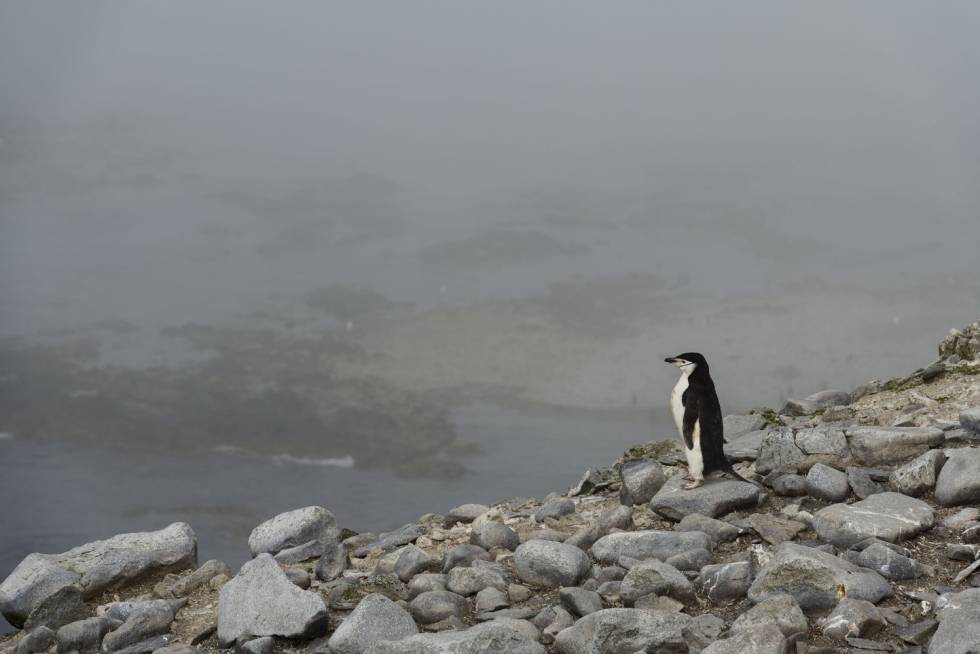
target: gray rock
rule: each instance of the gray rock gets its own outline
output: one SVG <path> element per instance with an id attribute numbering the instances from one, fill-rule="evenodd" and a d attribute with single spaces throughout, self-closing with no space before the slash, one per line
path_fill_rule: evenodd
<path id="1" fill-rule="evenodd" d="M 163 603 L 153 603 L 140 609 L 134 610 L 118 628 L 106 635 L 102 643 L 102 651 L 107 652 L 116 652 L 145 641 L 153 637 L 168 633 L 176 615 L 172 607 Z"/>
<path id="2" fill-rule="evenodd" d="M 327 542 L 324 545 L 322 554 L 315 567 L 315 576 L 322 581 L 331 581 L 341 576 L 346 569 L 348 561 L 346 544 L 342 542 Z"/>
<path id="3" fill-rule="evenodd" d="M 309 555 L 305 558 L 314 558 L 320 556 L 323 550 L 322 543 L 339 540 L 339 534 L 333 514 L 325 508 L 317 506 L 310 506 L 277 515 L 254 528 L 249 537 L 248 544 L 253 557 L 263 553 L 276 554 L 284 550 L 314 544 L 307 551 Z"/>
<path id="4" fill-rule="evenodd" d="M 473 526 L 470 538 L 470 543 L 481 547 L 488 551 L 497 548 L 501 548 L 513 551 L 520 543 L 520 538 L 511 528 L 501 523 L 493 521 L 486 521 Z"/>
<path id="5" fill-rule="evenodd" d="M 638 609 L 615 608 L 601 610 L 583 617 L 570 627 L 559 632 L 555 640 L 555 650 L 560 654 L 610 654 L 640 652 L 644 651 L 670 653 L 688 651 L 683 632 L 693 619 L 682 613 L 655 612 Z"/>
<path id="6" fill-rule="evenodd" d="M 25 558 L 0 585 L 0 611 L 13 626 L 22 626 L 29 615 L 43 600 L 66 586 L 78 585 L 87 599 L 107 589 L 114 588 L 153 572 L 185 568 L 196 562 L 196 536 L 186 523 L 175 523 L 159 531 L 116 535 L 108 540 L 94 542 L 54 555 L 32 554 Z"/>
<path id="7" fill-rule="evenodd" d="M 524 543 L 518 547 L 514 554 L 514 564 L 518 576 L 523 581 L 532 585 L 546 587 L 575 586 L 587 575 L 591 567 L 588 555 L 579 548 L 566 544 L 540 540 L 533 540 Z"/>
<path id="8" fill-rule="evenodd" d="M 461 505 L 450 510 L 446 515 L 444 519 L 444 523 L 446 527 L 451 527 L 458 523 L 468 524 L 473 522 L 476 518 L 490 510 L 488 506 L 480 504 L 474 504 L 470 503 Z"/>
<path id="9" fill-rule="evenodd" d="M 408 582 L 411 578 L 420 573 L 436 571 L 441 569 L 441 562 L 423 550 L 413 545 L 408 545 L 402 550 L 395 564 L 394 571 L 397 576 L 404 582 Z"/>
<path id="10" fill-rule="evenodd" d="M 309 573 L 305 570 L 298 568 L 287 567 L 282 569 L 291 582 L 302 589 L 308 589 L 311 585 L 311 578 Z"/>
<path id="11" fill-rule="evenodd" d="M 161 648 L 152 650 L 152 654 L 203 654 L 198 648 L 183 644 L 178 644 L 169 644 Z M 270 654 L 272 650 L 268 650 L 269 651 L 262 654 Z M 243 652 L 248 652 L 248 651 L 243 648 Z M 249 641 L 253 643 L 257 641 Z"/>
<path id="12" fill-rule="evenodd" d="M 174 638 L 172 634 L 163 634 L 154 636 L 116 651 L 115 654 L 151 654 L 156 651 L 170 647 L 173 643 Z"/>
<path id="13" fill-rule="evenodd" d="M 816 498 L 834 502 L 842 501 L 849 495 L 850 489 L 847 475 L 843 472 L 823 464 L 818 463 L 811 467 L 806 477 L 806 485 L 807 493 Z"/>
<path id="14" fill-rule="evenodd" d="M 712 550 L 714 545 L 710 536 L 702 532 L 675 532 L 651 530 L 630 532 L 616 532 L 599 539 L 591 548 L 592 555 L 598 562 L 608 564 L 618 564 L 621 557 L 628 557 L 640 560 L 652 558 L 664 560 L 693 548 Z"/>
<path id="15" fill-rule="evenodd" d="M 725 438 L 730 442 L 742 435 L 751 432 L 756 432 L 762 430 L 766 423 L 765 417 L 760 413 L 742 415 L 732 414 L 724 416 L 723 421 L 723 426 Z"/>
<path id="16" fill-rule="evenodd" d="M 564 587 L 559 590 L 559 599 L 563 607 L 573 615 L 580 617 L 602 610 L 603 606 L 602 598 L 597 592 L 575 587 Z"/>
<path id="17" fill-rule="evenodd" d="M 701 654 L 784 654 L 787 648 L 786 639 L 781 631 L 774 625 L 759 625 L 736 632 L 728 638 L 714 642 L 703 650 Z"/>
<path id="18" fill-rule="evenodd" d="M 930 506 L 923 501 L 893 492 L 879 493 L 851 505 L 835 504 L 818 511 L 813 518 L 814 529 L 823 540 L 838 547 L 845 548 L 869 537 L 876 537 L 889 542 L 898 542 L 912 537 L 921 532 L 932 528 L 934 524 L 934 513 Z"/>
<path id="19" fill-rule="evenodd" d="M 951 560 L 968 561 L 973 561 L 980 556 L 980 545 L 960 544 L 947 544 L 947 558 Z"/>
<path id="20" fill-rule="evenodd" d="M 928 451 L 906 464 L 891 472 L 889 479 L 889 484 L 894 491 L 911 496 L 921 496 L 932 490 L 936 484 L 939 473 L 946 459 L 945 453 L 938 449 Z"/>
<path id="21" fill-rule="evenodd" d="M 929 651 L 938 654 L 975 654 L 980 648 L 980 588 L 973 588 L 942 597 L 942 604 L 936 616 L 939 621 L 939 627 L 929 643 Z"/>
<path id="22" fill-rule="evenodd" d="M 774 545 L 787 541 L 793 540 L 798 533 L 806 529 L 806 525 L 797 521 L 769 514 L 757 513 L 749 516 L 748 521 L 753 530 L 766 541 Z"/>
<path id="23" fill-rule="evenodd" d="M 764 476 L 777 469 L 792 470 L 799 473 L 806 473 L 815 463 L 846 465 L 850 458 L 847 440 L 843 431 L 829 426 L 818 428 L 802 429 L 795 431 L 789 427 L 771 428 L 762 442 L 756 462 L 756 471 Z"/>
<path id="24" fill-rule="evenodd" d="M 774 624 L 788 639 L 804 638 L 810 625 L 795 599 L 790 595 L 774 595 L 758 604 L 742 614 L 731 624 L 730 633 L 753 629 L 763 625 Z"/>
<path id="25" fill-rule="evenodd" d="M 377 539 L 372 542 L 357 547 L 354 551 L 354 556 L 360 558 L 366 556 L 371 552 L 375 550 L 379 550 L 383 552 L 390 552 L 404 545 L 414 542 L 422 533 L 418 525 L 414 523 L 409 523 L 392 531 L 380 534 Z"/>
<path id="26" fill-rule="evenodd" d="M 447 573 L 455 567 L 463 567 L 470 566 L 474 560 L 483 560 L 488 561 L 492 560 L 492 556 L 482 546 L 471 544 L 460 544 L 445 553 L 442 572 Z"/>
<path id="27" fill-rule="evenodd" d="M 854 557 L 852 561 L 859 565 L 877 572 L 887 579 L 895 581 L 915 578 L 927 572 L 923 566 L 917 561 L 888 547 L 881 543 L 875 543 L 865 548 Z"/>
<path id="28" fill-rule="evenodd" d="M 843 642 L 848 637 L 855 637 L 862 638 L 875 635 L 885 627 L 886 623 L 875 605 L 865 600 L 859 600 L 851 598 L 843 598 L 832 612 L 821 621 L 820 626 L 822 632 L 826 637 Z"/>
<path id="29" fill-rule="evenodd" d="M 632 529 L 632 507 L 620 506 L 612 510 L 604 512 L 598 519 L 581 528 L 572 536 L 566 539 L 561 539 L 567 544 L 572 545 L 587 551 L 598 539 L 607 534 L 613 529 L 628 530 Z"/>
<path id="30" fill-rule="evenodd" d="M 830 610 L 839 602 L 838 589 L 842 590 L 845 596 L 857 599 L 864 599 L 875 603 L 892 593 L 888 582 L 878 574 L 855 565 L 830 554 L 795 543 L 788 542 L 777 546 L 772 557 L 759 571 L 748 591 L 748 597 L 757 604 L 778 594 L 791 594 L 805 612 Z"/>
<path id="31" fill-rule="evenodd" d="M 537 627 L 532 624 L 529 620 L 505 617 L 494 618 L 493 623 L 512 629 L 521 633 L 529 639 L 533 641 L 540 641 L 541 634 Z"/>
<path id="32" fill-rule="evenodd" d="M 447 588 L 451 591 L 465 597 L 475 594 L 487 587 L 492 587 L 502 590 L 506 590 L 508 583 L 500 573 L 493 569 L 474 567 L 458 567 L 451 570 L 447 576 Z"/>
<path id="33" fill-rule="evenodd" d="M 729 459 L 736 462 L 745 461 L 755 461 L 759 456 L 762 443 L 770 430 L 760 428 L 759 430 L 751 431 L 742 434 L 729 439 L 731 441 L 724 445 L 724 452 Z"/>
<path id="34" fill-rule="evenodd" d="M 314 592 L 302 590 L 290 582 L 276 561 L 269 554 L 260 554 L 254 559 L 246 563 L 235 577 L 222 587 L 219 595 L 217 639 L 225 648 L 236 641 L 265 636 L 278 636 L 288 638 L 312 638 L 323 634 L 327 626 L 327 609 L 320 595 Z"/>
<path id="35" fill-rule="evenodd" d="M 796 474 L 786 474 L 780 476 L 773 480 L 771 486 L 775 494 L 781 496 L 789 496 L 793 497 L 807 495 L 806 480 L 804 476 Z"/>
<path id="36" fill-rule="evenodd" d="M 36 654 L 45 652 L 56 643 L 56 637 L 54 632 L 47 627 L 41 626 L 31 632 L 27 633 L 21 637 L 16 646 L 15 650 L 15 654 Z"/>
<path id="37" fill-rule="evenodd" d="M 948 451 L 948 459 L 940 472 L 935 489 L 935 499 L 940 505 L 945 506 L 980 502 L 980 477 L 977 473 L 980 468 L 980 448 L 966 448 Z"/>
<path id="38" fill-rule="evenodd" d="M 862 426 L 846 428 L 845 432 L 852 456 L 860 463 L 867 465 L 879 465 L 899 463 L 920 455 L 929 449 L 943 443 L 945 436 L 941 429 L 929 427 L 883 427 Z"/>
<path id="39" fill-rule="evenodd" d="M 673 556 L 666 559 L 666 563 L 682 571 L 698 571 L 703 567 L 710 564 L 713 560 L 712 554 L 706 549 L 696 548 Z"/>
<path id="40" fill-rule="evenodd" d="M 627 506 L 643 504 L 649 502 L 665 483 L 666 478 L 661 464 L 654 460 L 641 459 L 624 461 L 620 470 L 621 487 L 620 494 L 620 503 Z"/>
<path id="41" fill-rule="evenodd" d="M 709 613 L 705 613 L 694 617 L 690 625 L 684 629 L 683 633 L 689 648 L 689 652 L 700 652 L 710 644 L 716 641 L 725 628 L 725 622 L 721 618 Z"/>
<path id="42" fill-rule="evenodd" d="M 733 481 L 715 478 L 706 479 L 704 485 L 692 490 L 682 488 L 686 482 L 680 477 L 675 477 L 667 481 L 650 503 L 650 508 L 655 512 L 669 519 L 679 521 L 686 515 L 697 513 L 713 518 L 737 509 L 756 506 L 760 499 L 760 489 L 753 484 L 741 481 Z"/>
<path id="43" fill-rule="evenodd" d="M 739 536 L 739 529 L 727 522 L 726 522 L 695 513 L 684 516 L 675 527 L 675 531 L 687 532 L 694 531 L 699 531 L 708 534 L 717 543 L 724 541 L 733 541 Z"/>
<path id="44" fill-rule="evenodd" d="M 145 611 L 167 610 L 174 614 L 187 603 L 187 599 L 179 600 L 152 599 L 154 600 L 137 600 L 113 602 L 100 607 L 100 613 L 104 615 L 111 620 L 121 623 L 126 621 L 132 616 Z"/>
<path id="45" fill-rule="evenodd" d="M 333 654 L 361 654 L 371 646 L 382 641 L 397 641 L 418 634 L 417 627 L 410 614 L 400 606 L 381 594 L 376 593 L 365 596 L 358 604 L 354 611 L 348 615 L 330 637 L 328 644 Z"/>
<path id="46" fill-rule="evenodd" d="M 242 654 L 273 654 L 274 650 L 274 639 L 268 636 L 250 640 L 242 645 L 240 648 Z"/>
<path id="47" fill-rule="evenodd" d="M 110 620 L 105 617 L 93 617 L 66 624 L 57 630 L 58 652 L 77 652 L 81 654 L 93 654 L 99 651 L 103 639 L 110 630 Z"/>
<path id="48" fill-rule="evenodd" d="M 628 605 L 633 603 L 641 597 L 651 594 L 665 595 L 682 602 L 688 602 L 694 599 L 694 590 L 692 584 L 684 574 L 672 566 L 656 559 L 648 559 L 640 562 L 630 568 L 621 583 L 620 594 L 624 602 Z"/>
<path id="49" fill-rule="evenodd" d="M 746 561 L 709 565 L 701 569 L 698 583 L 703 593 L 714 602 L 729 602 L 740 599 L 745 596 L 752 582 L 751 563 Z"/>
<path id="50" fill-rule="evenodd" d="M 980 433 L 980 407 L 975 407 L 961 411 L 959 415 L 960 424 L 965 431 Z"/>
<path id="51" fill-rule="evenodd" d="M 464 597 L 452 592 L 443 590 L 436 590 L 421 593 L 409 603 L 409 609 L 413 617 L 421 624 L 432 624 L 453 617 L 462 618 L 467 610 L 467 603 Z"/>
<path id="52" fill-rule="evenodd" d="M 780 411 L 781 415 L 797 416 L 810 415 L 821 409 L 830 407 L 850 404 L 851 393 L 837 390 L 825 390 L 813 394 L 801 400 L 793 399 L 788 399 Z"/>
<path id="53" fill-rule="evenodd" d="M 491 621 L 459 631 L 447 631 L 436 634 L 420 634 L 396 641 L 382 641 L 365 650 L 365 654 L 488 654 L 492 652 L 498 652 L 510 654 L 545 654 L 544 647 L 530 638 L 523 631 L 505 624 L 501 621 Z"/>
<path id="54" fill-rule="evenodd" d="M 414 576 L 407 585 L 408 598 L 411 599 L 424 592 L 446 590 L 446 584 L 447 578 L 445 574 L 435 573 L 424 573 Z"/>
<path id="55" fill-rule="evenodd" d="M 476 594 L 474 608 L 476 612 L 481 613 L 495 611 L 509 606 L 509 599 L 506 592 L 493 587 L 488 587 L 483 589 Z"/>
<path id="56" fill-rule="evenodd" d="M 903 642 L 919 645 L 923 645 L 927 643 L 932 636 L 939 623 L 931 618 L 914 623 L 905 625 L 897 625 L 895 628 L 895 633 Z"/>
<path id="57" fill-rule="evenodd" d="M 525 586 L 518 584 L 509 584 L 508 589 L 508 596 L 511 601 L 517 603 L 524 602 L 531 598 L 532 594 L 530 590 Z"/>
<path id="58" fill-rule="evenodd" d="M 230 578 L 232 574 L 227 564 L 218 560 L 209 560 L 188 575 L 174 578 L 168 583 L 169 576 L 154 588 L 154 594 L 161 598 L 174 598 L 185 597 L 201 586 L 209 583 L 213 577 L 223 574 Z"/>
<path id="59" fill-rule="evenodd" d="M 535 512 L 534 517 L 535 521 L 542 522 L 549 518 L 557 519 L 575 512 L 575 505 L 574 501 L 568 498 L 558 497 L 547 501 Z"/>
<path id="60" fill-rule="evenodd" d="M 72 622 L 86 618 L 90 612 L 82 597 L 81 589 L 77 586 L 65 586 L 47 597 L 33 609 L 24 624 L 24 629 L 30 632 L 40 626 L 45 626 L 53 630 Z"/>
<path id="61" fill-rule="evenodd" d="M 846 472 L 849 484 L 855 495 L 860 499 L 865 499 L 871 495 L 884 492 L 885 488 L 875 481 L 867 468 L 848 466 Z"/>

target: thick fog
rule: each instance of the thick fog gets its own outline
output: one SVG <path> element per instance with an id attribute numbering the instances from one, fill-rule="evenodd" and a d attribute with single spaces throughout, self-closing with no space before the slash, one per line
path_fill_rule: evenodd
<path id="1" fill-rule="evenodd" d="M 264 2 L 6 0 L 0 6 L 0 442 L 17 473 L 75 482 L 101 521 L 55 529 L 60 511 L 5 473 L 18 537 L 3 543 L 0 575 L 27 552 L 199 512 L 237 521 L 212 539 L 238 543 L 242 529 L 273 510 L 325 502 L 354 528 L 387 528 L 411 511 L 506 494 L 546 492 L 647 438 L 674 438 L 666 411 L 675 372 L 662 358 L 692 349 L 706 353 L 726 411 L 778 406 L 785 398 L 906 373 L 929 363 L 944 332 L 980 317 L 980 7 L 976 3 L 866 2 Z M 121 507 L 113 490 L 87 485 L 113 476 L 135 480 L 151 498 Z M 343 489 L 405 483 L 403 504 L 346 497 Z M 216 460 L 191 473 L 178 457 L 195 451 Z M 328 500 L 308 497 L 308 490 L 344 474 Z M 248 478 L 201 481 L 219 468 Z M 550 478 L 518 466 L 547 463 Z M 196 495 L 158 500 L 176 487 Z M 252 486 L 277 489 L 258 500 Z"/>

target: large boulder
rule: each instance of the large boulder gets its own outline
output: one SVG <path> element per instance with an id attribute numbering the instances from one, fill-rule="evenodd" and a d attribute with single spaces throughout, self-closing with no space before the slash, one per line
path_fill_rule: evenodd
<path id="1" fill-rule="evenodd" d="M 691 624 L 691 617 L 677 612 L 648 611 L 640 609 L 613 608 L 598 611 L 581 618 L 570 627 L 559 632 L 555 640 L 555 650 L 561 654 L 618 654 L 626 652 L 688 652 L 683 630 Z"/>
<path id="2" fill-rule="evenodd" d="M 292 583 L 275 560 L 268 554 L 261 554 L 244 565 L 236 576 L 222 587 L 219 595 L 217 635 L 222 647 L 228 647 L 236 642 L 263 636 L 278 636 L 286 638 L 312 638 L 323 634 L 327 627 L 328 612 L 323 600 L 318 593 L 303 590 Z"/>
<path id="3" fill-rule="evenodd" d="M 860 426 L 844 429 L 852 456 L 861 464 L 873 466 L 900 463 L 920 455 L 929 449 L 943 443 L 946 437 L 941 429 L 930 427 L 905 427 Z"/>
<path id="4" fill-rule="evenodd" d="M 61 554 L 29 554 L 0 585 L 0 611 L 12 625 L 21 626 L 33 610 L 46 599 L 64 588 L 74 585 L 79 587 L 84 597 L 90 598 L 105 590 L 117 587 L 152 573 L 191 567 L 196 563 L 197 538 L 186 523 L 175 523 L 159 531 L 123 534 L 77 547 Z"/>
<path id="5" fill-rule="evenodd" d="M 375 593 L 363 598 L 330 637 L 328 645 L 332 654 L 361 654 L 373 644 L 383 641 L 397 641 L 419 633 L 417 627 L 411 615 L 403 608 L 383 595 Z"/>
<path id="6" fill-rule="evenodd" d="M 339 541 L 340 533 L 333 515 L 329 510 L 319 506 L 311 506 L 279 514 L 253 528 L 248 540 L 249 548 L 253 557 L 263 553 L 276 555 L 285 550 L 296 550 L 286 555 L 293 562 L 322 556 L 327 543 Z"/>
<path id="7" fill-rule="evenodd" d="M 695 513 L 714 518 L 737 509 L 757 506 L 760 499 L 760 489 L 752 483 L 716 478 L 707 478 L 702 486 L 691 490 L 684 490 L 685 481 L 680 477 L 675 477 L 666 482 L 650 503 L 651 510 L 671 520 L 679 521 L 687 515 Z"/>
<path id="8" fill-rule="evenodd" d="M 795 470 L 799 473 L 806 473 L 814 464 L 821 463 L 828 465 L 845 466 L 851 460 L 846 437 L 841 430 L 827 427 L 795 430 L 789 427 L 771 428 L 762 441 L 756 462 L 756 472 L 765 475 L 775 470 Z"/>
<path id="9" fill-rule="evenodd" d="M 504 624 L 500 621 L 491 621 L 459 631 L 449 631 L 433 634 L 419 634 L 404 639 L 383 641 L 377 643 L 365 650 L 365 654 L 487 654 L 494 652 L 513 654 L 545 654 L 545 648 L 533 640 L 523 631 Z"/>
<path id="10" fill-rule="evenodd" d="M 933 527 L 935 518 L 932 508 L 923 501 L 894 492 L 878 493 L 853 504 L 835 504 L 818 511 L 813 518 L 813 527 L 822 539 L 844 549 L 871 536 L 890 542 L 896 542 L 910 538 Z"/>
<path id="11" fill-rule="evenodd" d="M 542 540 L 530 540 L 520 545 L 514 553 L 514 564 L 518 577 L 523 581 L 530 584 L 543 587 L 576 586 L 587 574 L 591 568 L 591 563 L 587 554 L 579 548 L 568 544 Z"/>
<path id="12" fill-rule="evenodd" d="M 627 557 L 639 560 L 654 558 L 663 560 L 692 549 L 705 549 L 710 551 L 715 547 L 710 535 L 698 531 L 684 532 L 675 532 L 652 530 L 630 532 L 617 532 L 606 535 L 594 543 L 591 549 L 592 555 L 599 563 L 618 564 L 621 557 Z"/>
<path id="13" fill-rule="evenodd" d="M 939 626 L 929 645 L 929 651 L 944 654 L 974 654 L 980 650 L 980 587 L 945 596 L 937 615 Z"/>
<path id="14" fill-rule="evenodd" d="M 948 451 L 948 459 L 939 474 L 935 489 L 935 498 L 940 505 L 947 506 L 980 502 L 980 448 L 964 448 Z"/>
<path id="15" fill-rule="evenodd" d="M 803 611 L 810 612 L 830 610 L 845 596 L 876 603 L 891 593 L 890 584 L 878 574 L 819 550 L 787 541 L 776 548 L 772 557 L 758 572 L 748 591 L 748 597 L 754 602 L 759 603 L 776 595 L 789 594 L 796 600 Z"/>

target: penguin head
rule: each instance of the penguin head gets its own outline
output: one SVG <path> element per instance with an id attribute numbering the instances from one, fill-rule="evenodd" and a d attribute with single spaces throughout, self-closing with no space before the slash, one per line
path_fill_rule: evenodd
<path id="1" fill-rule="evenodd" d="M 665 362 L 676 366 L 686 375 L 690 375 L 696 368 L 706 372 L 708 367 L 705 357 L 699 353 L 693 352 L 688 352 L 672 357 L 665 358 Z"/>

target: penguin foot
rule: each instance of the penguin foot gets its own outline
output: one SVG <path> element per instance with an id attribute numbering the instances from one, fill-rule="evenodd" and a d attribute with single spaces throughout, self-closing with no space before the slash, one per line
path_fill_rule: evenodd
<path id="1" fill-rule="evenodd" d="M 689 483 L 684 485 L 683 488 L 686 490 L 692 490 L 701 486 L 705 483 L 703 479 L 694 479 Z"/>
<path id="2" fill-rule="evenodd" d="M 695 481 L 694 476 L 693 478 L 689 472 L 688 474 L 683 477 L 682 479 L 686 481 L 692 482 Z"/>

